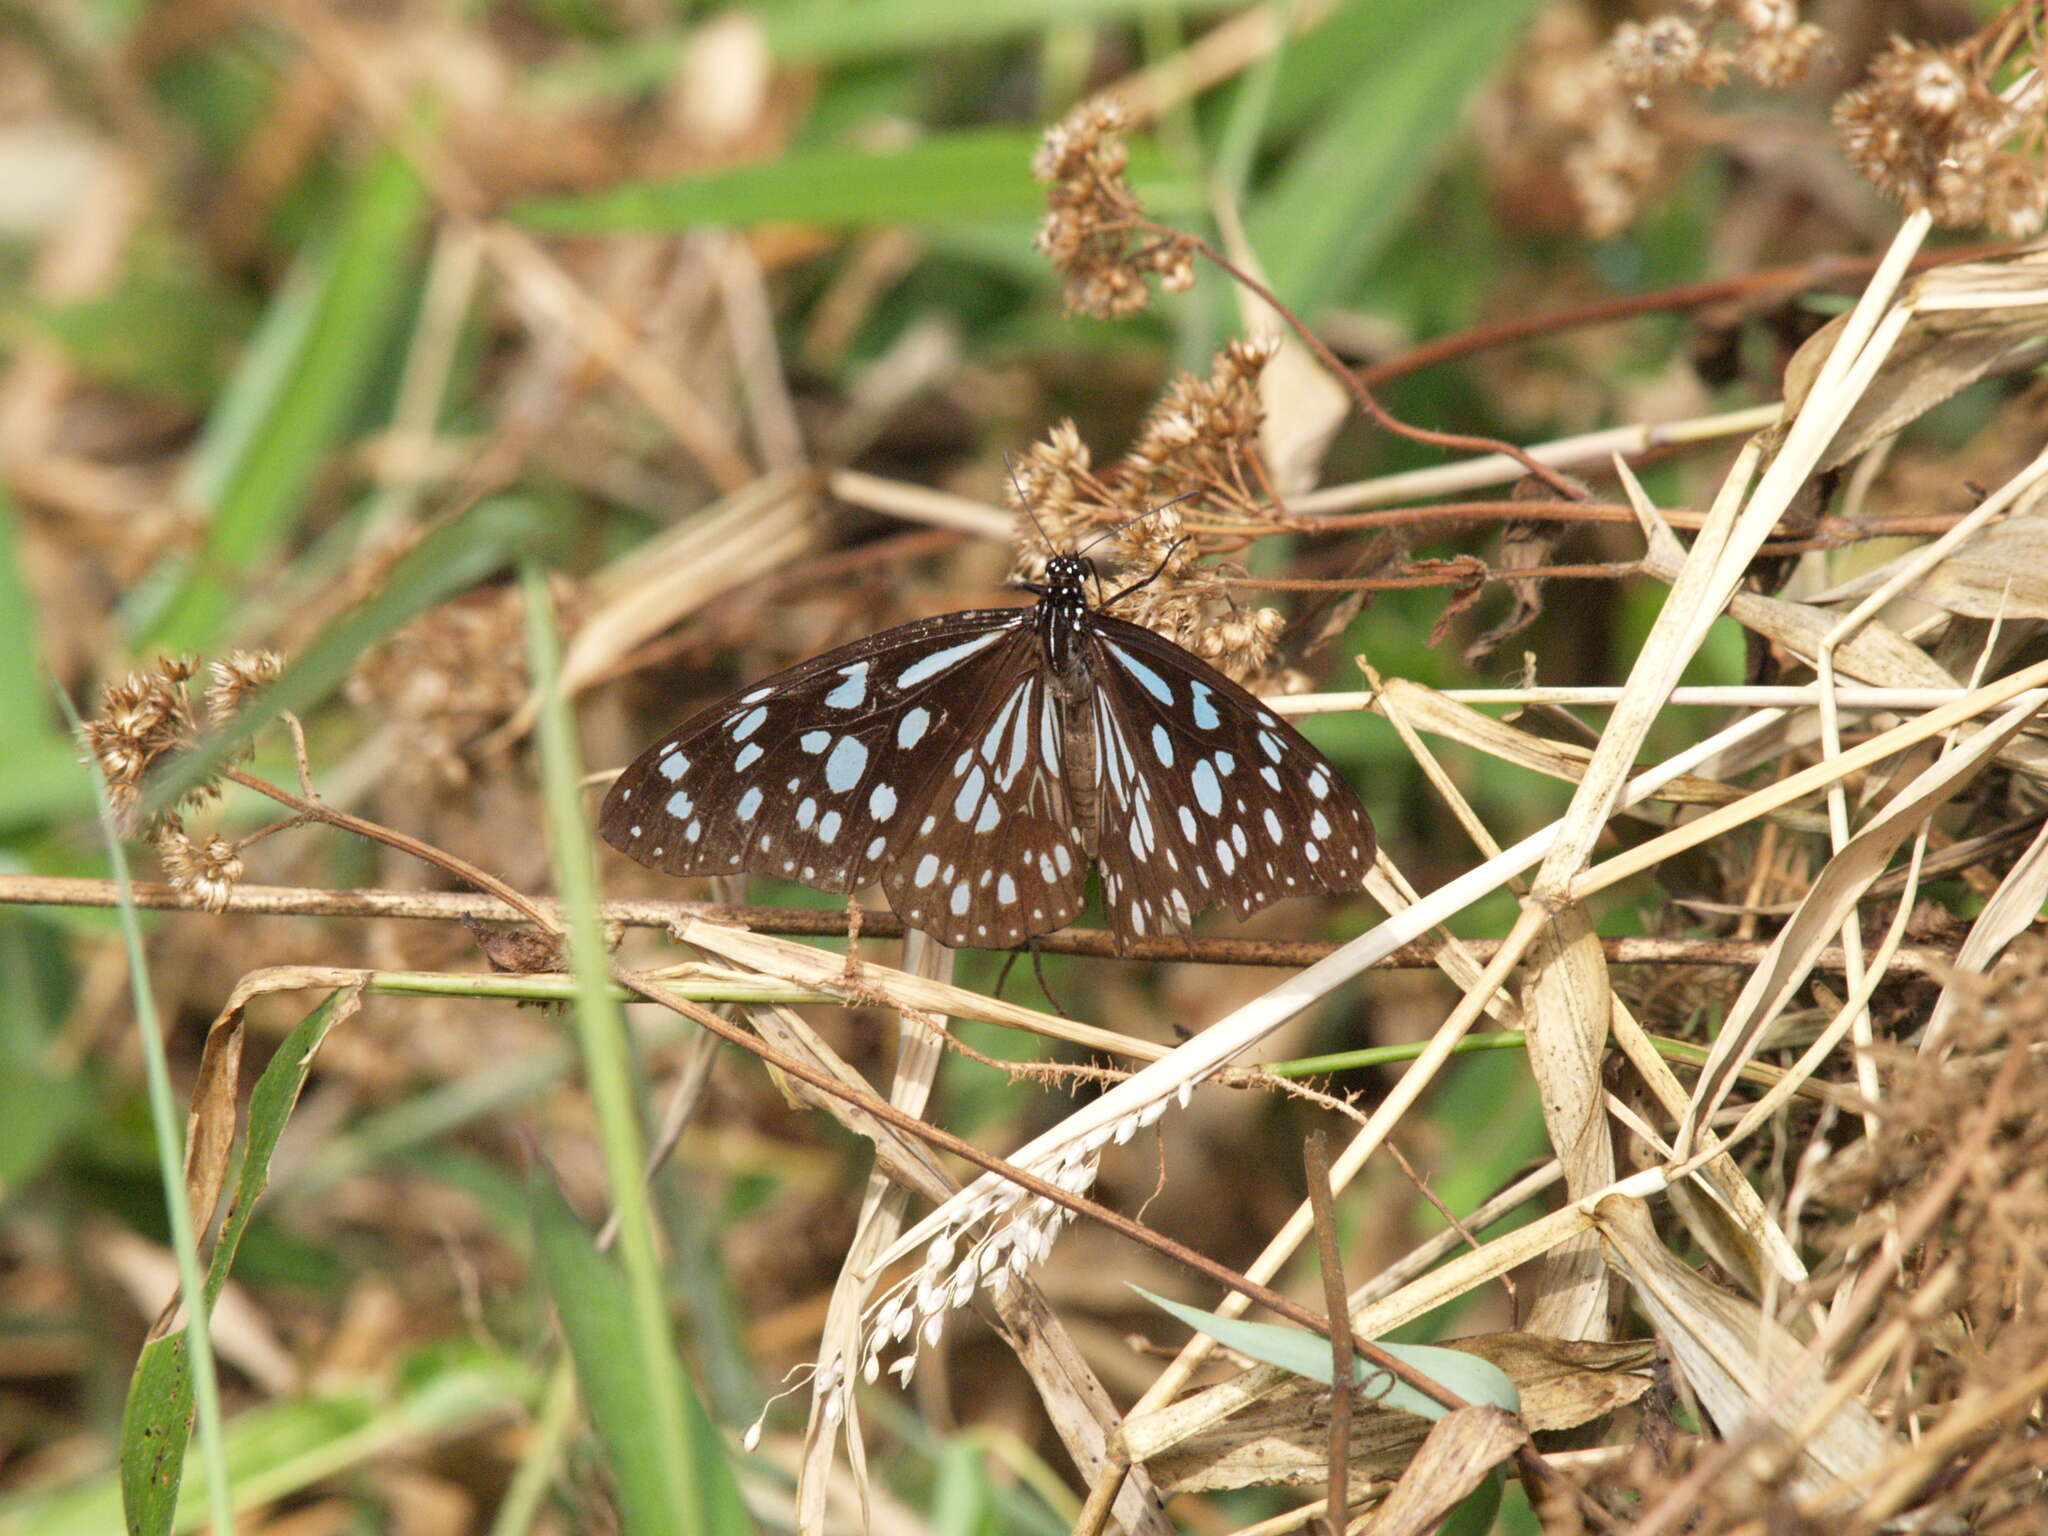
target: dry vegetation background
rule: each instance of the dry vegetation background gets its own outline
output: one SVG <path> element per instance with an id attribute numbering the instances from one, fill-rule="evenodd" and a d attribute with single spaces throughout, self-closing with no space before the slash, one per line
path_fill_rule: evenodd
<path id="1" fill-rule="evenodd" d="M 324 1532 L 1295 1531 L 1346 1500 L 1353 1529 L 1580 1532 L 2043 1531 L 2048 1347 L 2048 744 L 2032 723 L 2048 686 L 2044 180 L 2043 7 L 1958 0 L 1183 4 L 1176 0 L 797 0 L 720 13 L 653 0 L 3 0 L 0 66 L 0 1532 Z M 729 687 L 894 622 L 988 602 L 1046 551 L 1014 526 L 1003 455 L 1057 542 L 1187 495 L 1105 547 L 1117 569 L 1168 568 L 1135 614 L 1279 701 L 1362 789 L 1384 848 L 1366 893 L 1281 906 L 1118 962 L 1090 930 L 1053 935 L 1034 964 L 933 950 L 872 909 L 851 971 L 840 902 L 772 879 L 674 884 L 588 848 L 591 784 Z M 1310 1362 L 1384 1341 L 1461 1340 L 1519 1395 L 1424 1417 L 1258 1363 L 1263 1335 L 1196 1343 L 1131 1284 L 1203 1307 L 1353 1321 Z M 168 1306 L 207 1274 L 208 1328 Z M 1498 1378 L 1426 1368 L 1463 1399 Z"/>

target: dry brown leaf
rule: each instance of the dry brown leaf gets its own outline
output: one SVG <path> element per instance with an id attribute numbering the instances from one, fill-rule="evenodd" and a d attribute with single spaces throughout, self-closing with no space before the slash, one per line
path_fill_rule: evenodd
<path id="1" fill-rule="evenodd" d="M 1786 1328 L 1756 1306 L 1714 1285 L 1664 1247 L 1642 1201 L 1615 1195 L 1601 1202 L 1596 1217 L 1612 1263 L 1629 1281 L 1635 1299 L 1665 1341 L 1675 1363 L 1724 1437 L 1759 1414 L 1797 1441 L 1793 1485 L 1802 1492 L 1869 1471 L 1894 1447 L 1893 1437 L 1853 1395 L 1833 1406 L 1816 1428 L 1806 1422 L 1823 1407 L 1831 1385 L 1817 1372 L 1796 1375 L 1803 1346 Z"/>
<path id="2" fill-rule="evenodd" d="M 1431 1530 L 1497 1466 L 1527 1442 L 1529 1436 L 1515 1416 L 1496 1407 L 1481 1405 L 1454 1410 L 1434 1425 L 1414 1459 L 1364 1529 L 1368 1536 L 1419 1536 Z"/>
<path id="3" fill-rule="evenodd" d="M 1993 370 L 2017 361 L 2039 346 L 2048 324 L 2048 251 L 2034 249 L 2001 261 L 1956 264 L 1927 273 L 1903 286 L 1898 302 L 1914 310 L 1911 320 L 1814 467 L 1819 472 L 1843 464 Z M 1837 317 L 1804 343 L 1785 369 L 1784 389 L 1788 419 L 1799 410 L 1818 373 L 1848 323 L 1847 315 Z"/>
<path id="4" fill-rule="evenodd" d="M 1314 1486 L 1327 1480 L 1331 1393 L 1327 1386 L 1263 1365 L 1159 1411 L 1125 1421 L 1121 1442 L 1171 1492 L 1267 1485 Z M 1515 1381 L 1522 1403 L 1521 1422 L 1538 1431 L 1572 1429 L 1635 1401 L 1649 1388 L 1654 1348 L 1646 1341 L 1587 1343 L 1524 1333 L 1496 1333 L 1449 1341 L 1446 1346 L 1489 1360 Z M 1428 1428 L 1420 1417 L 1373 1403 L 1368 1392 L 1353 1402 L 1350 1466 L 1369 1483 L 1397 1477 Z"/>

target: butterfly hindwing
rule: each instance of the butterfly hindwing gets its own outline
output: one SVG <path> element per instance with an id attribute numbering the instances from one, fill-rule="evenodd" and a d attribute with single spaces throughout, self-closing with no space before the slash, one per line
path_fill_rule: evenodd
<path id="1" fill-rule="evenodd" d="M 806 661 L 714 704 L 638 758 L 617 780 L 601 808 L 599 826 L 605 839 L 642 863 L 679 877 L 753 871 L 780 875 L 842 894 L 870 883 L 891 860 L 910 809 L 924 798 L 926 781 L 953 760 L 938 748 L 982 707 L 995 677 L 1028 668 L 1037 654 L 1027 610 L 999 609 L 947 615 L 902 625 Z"/>
<path id="2" fill-rule="evenodd" d="M 1121 940 L 1184 930 L 1191 914 L 1221 903 L 1243 918 L 1286 896 L 1358 888 L 1373 861 L 1375 836 L 1358 796 L 1310 743 L 1257 699 L 1187 651 L 1135 624 L 1096 612 L 1091 618 L 1089 655 L 1096 686 L 1099 801 L 1098 855 L 1111 925 Z"/>
<path id="3" fill-rule="evenodd" d="M 942 769 L 928 780 L 900 853 L 881 878 L 892 908 L 907 923 L 954 947 L 1007 948 L 1067 923 L 1083 907 L 1088 859 L 1060 766 L 1060 717 L 1035 642 L 1024 662 L 989 679 L 989 690 L 979 709 L 950 733 Z"/>

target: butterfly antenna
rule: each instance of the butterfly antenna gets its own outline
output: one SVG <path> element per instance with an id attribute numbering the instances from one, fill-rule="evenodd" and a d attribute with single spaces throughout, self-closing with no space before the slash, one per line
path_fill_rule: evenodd
<path id="1" fill-rule="evenodd" d="M 1084 555 L 1097 544 L 1113 536 L 1136 523 L 1183 502 L 1197 497 L 1202 492 L 1190 491 L 1163 502 L 1117 524 L 1101 533 L 1077 554 Z"/>
<path id="2" fill-rule="evenodd" d="M 1043 525 L 1037 518 L 1015 468 L 1013 458 L 1006 450 L 1003 454 L 1003 460 L 1020 508 L 1025 514 L 1049 551 L 1053 548 L 1053 542 Z"/>

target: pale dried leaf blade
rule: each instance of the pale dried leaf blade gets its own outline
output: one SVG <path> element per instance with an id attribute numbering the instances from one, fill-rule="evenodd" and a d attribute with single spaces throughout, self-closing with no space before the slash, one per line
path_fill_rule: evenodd
<path id="1" fill-rule="evenodd" d="M 1899 302 L 1914 312 L 1892 350 L 1815 465 L 1820 472 L 1847 462 L 1995 369 L 2018 360 L 2041 343 L 2048 321 L 2048 254 L 2037 250 L 2020 254 L 2009 261 L 1960 264 L 1927 273 L 1905 286 Z M 1832 320 L 1803 344 L 1786 369 L 1785 394 L 1789 412 L 1802 404 L 1821 365 L 1838 340 L 1848 317 Z"/>
<path id="2" fill-rule="evenodd" d="M 1420 1536 L 1436 1527 L 1486 1476 L 1527 1442 L 1528 1436 L 1516 1416 L 1491 1406 L 1473 1406 L 1456 1410 L 1432 1427 L 1422 1447 L 1365 1529 L 1372 1536 Z"/>
<path id="3" fill-rule="evenodd" d="M 1978 916 L 1954 958 L 1955 978 L 1946 983 L 1925 1028 L 1925 1049 L 1930 1049 L 1945 1037 L 1955 1009 L 1962 1004 L 1958 984 L 1987 975 L 2008 944 L 2031 927 L 2048 897 L 2048 822 L 2044 824 L 2026 851 L 2007 873 Z"/>
<path id="4" fill-rule="evenodd" d="M 1600 1203 L 1597 1220 L 1612 1262 L 1631 1284 L 1636 1300 L 1666 1342 L 1675 1363 L 1724 1437 L 1759 1415 L 1787 1434 L 1801 1434 L 1791 1482 L 1800 1493 L 1866 1474 L 1895 1447 L 1892 1437 L 1859 1400 L 1849 1396 L 1814 1429 L 1806 1428 L 1831 1386 L 1819 1372 L 1796 1373 L 1803 1346 L 1784 1326 L 1752 1304 L 1718 1288 L 1670 1253 L 1660 1241 L 1644 1204 L 1617 1195 Z"/>
<path id="5" fill-rule="evenodd" d="M 245 1035 L 242 1010 L 237 1008 L 216 1018 L 207 1033 L 193 1090 L 186 1131 L 185 1184 L 194 1230 L 203 1239 L 211 1226 L 226 1179 L 238 1123 L 240 1071 Z"/>
<path id="6" fill-rule="evenodd" d="M 1600 942 L 1582 906 L 1572 905 L 1552 913 L 1531 953 L 1522 1004 L 1530 1065 L 1537 1084 L 1547 1133 L 1564 1167 L 1568 1193 L 1575 1199 L 1585 1198 L 1614 1181 L 1614 1157 L 1601 1088 L 1601 1066 L 1614 999 Z M 1606 1333 L 1608 1277 L 1595 1238 L 1589 1233 L 1547 1252 L 1530 1277 L 1529 1329 L 1564 1338 L 1604 1338 Z"/>
<path id="7" fill-rule="evenodd" d="M 1121 1437 L 1124 1447 L 1151 1468 L 1163 1488 L 1178 1492 L 1267 1485 L 1320 1486 L 1328 1477 L 1330 1390 L 1275 1367 L 1259 1366 L 1157 1411 L 1126 1420 Z M 1497 1366 L 1513 1381 L 1522 1401 L 1522 1421 L 1534 1430 L 1570 1429 L 1638 1400 L 1650 1387 L 1654 1348 L 1646 1342 L 1578 1343 L 1525 1333 L 1483 1334 L 1449 1342 L 1446 1347 L 1477 1356 Z M 1388 1481 L 1400 1473 L 1428 1428 L 1423 1419 L 1375 1403 L 1367 1393 L 1353 1401 L 1350 1464 L 1355 1479 Z"/>
<path id="8" fill-rule="evenodd" d="M 1732 1006 L 1696 1084 L 1690 1113 L 1675 1145 L 1683 1155 L 1700 1126 L 1708 1122 L 1734 1084 L 1736 1070 L 1750 1058 L 1768 1026 L 1809 973 L 1816 957 L 1841 929 L 1866 890 L 1884 872 L 1894 852 L 1933 811 L 1963 790 L 2031 716 L 2033 707 L 2024 703 L 2011 707 L 1999 721 L 1923 771 L 1895 795 L 1880 814 L 1836 855 L 1817 877 Z"/>
<path id="9" fill-rule="evenodd" d="M 1912 595 L 1947 611 L 1976 619 L 2048 618 L 2048 519 L 2027 517 L 1996 524 L 1982 532 L 1908 588 Z"/>

